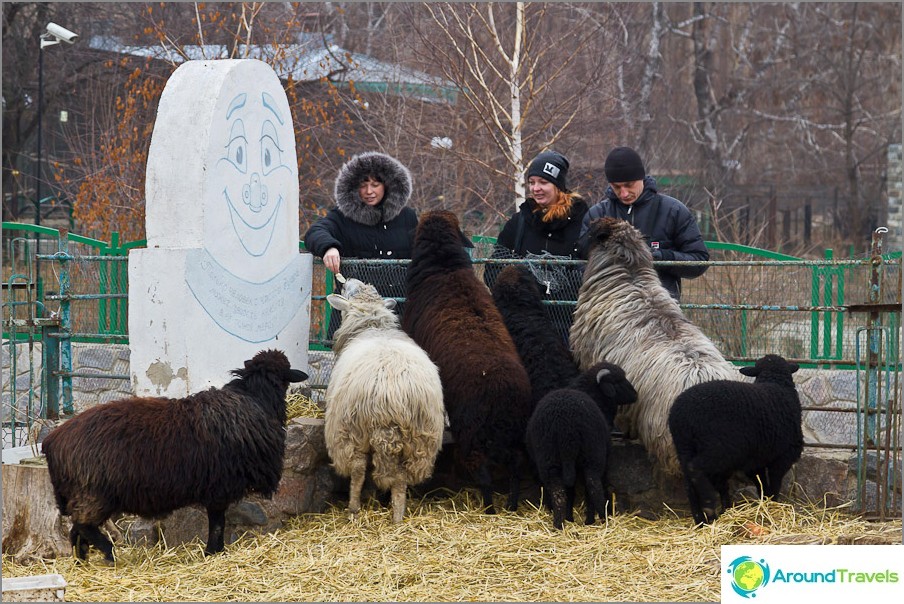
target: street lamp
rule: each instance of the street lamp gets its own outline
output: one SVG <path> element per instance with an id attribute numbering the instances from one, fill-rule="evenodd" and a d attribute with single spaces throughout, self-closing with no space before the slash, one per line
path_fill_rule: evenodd
<path id="1" fill-rule="evenodd" d="M 45 32 L 40 35 L 39 58 L 39 83 L 37 106 L 37 152 L 35 172 L 35 197 L 34 201 L 35 211 L 35 225 L 40 227 L 41 219 L 41 190 L 42 168 L 42 140 L 43 118 L 43 49 L 48 46 L 52 46 L 64 42 L 71 45 L 79 38 L 78 34 L 50 21 L 45 28 Z M 44 295 L 40 276 L 40 261 L 36 258 L 35 267 L 37 278 L 37 295 Z M 40 233 L 36 231 L 35 236 L 36 253 L 40 255 Z"/>
<path id="2" fill-rule="evenodd" d="M 37 158 L 35 174 L 35 224 L 40 226 L 41 211 L 40 213 L 41 193 L 42 163 L 43 97 L 43 49 L 48 46 L 56 45 L 63 41 L 71 45 L 79 38 L 78 34 L 50 21 L 45 28 L 45 32 L 40 35 L 39 62 L 39 83 L 37 107 Z"/>

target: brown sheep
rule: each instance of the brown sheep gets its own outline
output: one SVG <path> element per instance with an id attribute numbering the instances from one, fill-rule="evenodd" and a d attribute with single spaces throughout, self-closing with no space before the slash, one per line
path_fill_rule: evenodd
<path id="1" fill-rule="evenodd" d="M 402 326 L 439 367 L 445 406 L 450 420 L 450 430 L 456 441 L 456 457 L 469 472 L 480 489 L 487 513 L 494 513 L 491 465 L 495 463 L 505 469 L 511 481 L 507 509 L 517 509 L 519 494 L 519 470 L 526 460 L 524 437 L 526 425 L 532 409 L 532 396 L 529 378 L 511 338 L 488 290 L 475 273 L 465 248 L 471 245 L 461 231 L 457 217 L 449 211 L 435 211 L 423 214 L 416 231 L 414 249 L 407 276 L 408 299 Z"/>

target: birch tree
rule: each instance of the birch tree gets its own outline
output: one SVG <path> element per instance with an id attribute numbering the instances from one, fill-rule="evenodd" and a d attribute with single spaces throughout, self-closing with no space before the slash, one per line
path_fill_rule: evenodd
<path id="1" fill-rule="evenodd" d="M 556 28 L 549 26 L 573 8 L 545 4 L 517 2 L 513 3 L 460 4 L 456 3 L 424 4 L 435 28 L 420 31 L 424 46 L 435 56 L 445 78 L 457 83 L 462 98 L 471 116 L 482 128 L 501 161 L 497 164 L 477 156 L 467 158 L 506 180 L 517 208 L 525 199 L 524 173 L 527 149 L 532 154 L 557 145 L 574 126 L 582 112 L 589 109 L 591 91 L 605 74 L 592 43 L 597 40 L 598 26 L 580 27 L 569 19 L 559 20 Z"/>

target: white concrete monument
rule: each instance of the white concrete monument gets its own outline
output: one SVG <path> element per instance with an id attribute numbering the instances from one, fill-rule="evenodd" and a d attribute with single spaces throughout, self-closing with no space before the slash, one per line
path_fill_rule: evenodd
<path id="1" fill-rule="evenodd" d="M 285 93 L 273 69 L 259 60 L 187 61 L 174 72 L 162 93 L 148 157 L 146 181 L 146 249 L 133 250 L 129 256 L 129 325 L 131 381 L 136 395 L 180 397 L 213 386 L 221 386 L 233 377 L 227 371 L 240 367 L 258 351 L 273 348 L 284 350 L 294 368 L 307 370 L 313 257 L 299 252 L 298 203 L 299 188 L 293 123 Z"/>

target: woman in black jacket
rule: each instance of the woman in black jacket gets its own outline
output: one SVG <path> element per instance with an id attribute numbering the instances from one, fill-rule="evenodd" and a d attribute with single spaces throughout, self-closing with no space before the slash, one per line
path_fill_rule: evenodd
<path id="1" fill-rule="evenodd" d="M 323 258 L 324 264 L 330 271 L 374 285 L 381 295 L 388 297 L 405 297 L 406 267 L 401 265 L 359 266 L 342 268 L 342 258 L 379 259 L 411 259 L 414 234 L 418 220 L 415 210 L 407 205 L 412 192 L 412 180 L 409 170 L 395 158 L 379 152 L 366 152 L 353 157 L 343 165 L 336 179 L 334 190 L 336 206 L 310 227 L 304 237 L 305 248 L 314 255 Z M 329 340 L 339 323 L 339 313 L 332 313 L 328 335 Z M 401 314 L 400 305 L 395 309 Z"/>
<path id="2" fill-rule="evenodd" d="M 527 174 L 530 196 L 504 225 L 498 237 L 491 258 L 522 258 L 529 255 L 554 256 L 563 259 L 579 259 L 578 239 L 584 214 L 588 211 L 588 205 L 578 194 L 569 190 L 567 186 L 568 158 L 554 151 L 543 151 L 529 163 Z M 531 268 L 549 300 L 575 300 L 581 281 L 581 268 L 537 264 Z M 567 343 L 574 306 L 546 306 L 550 317 Z M 484 281 L 491 289 L 502 266 L 487 263 L 484 274 Z"/>

